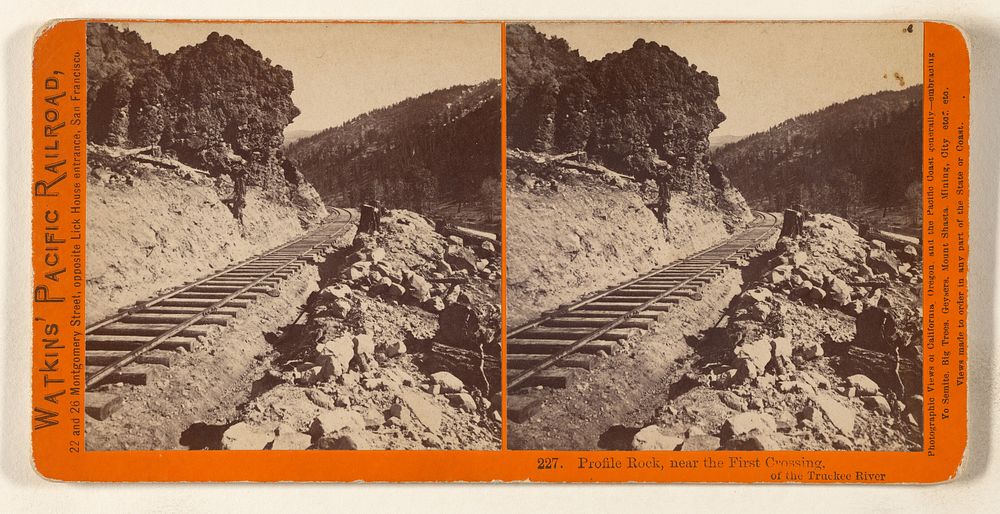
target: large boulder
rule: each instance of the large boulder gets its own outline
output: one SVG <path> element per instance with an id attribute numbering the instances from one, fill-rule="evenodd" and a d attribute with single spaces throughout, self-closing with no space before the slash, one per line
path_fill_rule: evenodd
<path id="1" fill-rule="evenodd" d="M 771 340 L 772 348 L 772 356 L 776 359 L 791 359 L 793 351 L 793 347 L 791 339 L 787 337 L 776 337 Z"/>
<path id="2" fill-rule="evenodd" d="M 399 398 L 404 405 L 411 411 L 417 420 L 432 432 L 440 432 L 443 415 L 439 408 L 416 393 L 407 391 L 399 392 Z"/>
<path id="3" fill-rule="evenodd" d="M 814 285 L 823 283 L 823 275 L 821 271 L 805 264 L 794 268 L 791 273 L 799 276 L 804 280 Z"/>
<path id="4" fill-rule="evenodd" d="M 316 351 L 318 355 L 316 362 L 322 369 L 318 378 L 321 380 L 338 377 L 348 371 L 350 363 L 355 354 L 355 348 L 354 337 L 348 333 L 337 337 L 325 340 L 316 346 Z"/>
<path id="5" fill-rule="evenodd" d="M 363 416 L 359 413 L 343 408 L 323 412 L 314 418 L 309 430 L 309 434 L 316 440 L 350 432 L 363 432 L 365 428 L 365 421 Z"/>
<path id="6" fill-rule="evenodd" d="M 803 357 L 807 360 L 812 360 L 823 356 L 825 352 L 821 343 L 816 341 L 806 341 L 802 346 L 802 351 Z"/>
<path id="7" fill-rule="evenodd" d="M 777 424 L 773 416 L 763 413 L 755 411 L 750 411 L 738 414 L 731 417 L 723 424 L 720 435 L 723 440 L 727 440 L 733 438 L 738 438 L 758 434 L 769 434 L 776 430 Z"/>
<path id="8" fill-rule="evenodd" d="M 229 450 L 261 450 L 271 443 L 274 438 L 273 432 L 267 431 L 252 427 L 244 422 L 239 422 L 228 428 L 223 434 L 221 443 L 222 449 Z"/>
<path id="9" fill-rule="evenodd" d="M 676 450 L 684 441 L 684 439 L 664 433 L 661 428 L 656 425 L 650 425 L 637 432 L 633 438 L 632 444 L 632 448 L 639 451 L 648 450 Z"/>
<path id="10" fill-rule="evenodd" d="M 310 435 L 299 432 L 282 430 L 274 439 L 271 450 L 304 450 L 310 447 L 312 443 L 312 439 Z"/>
<path id="11" fill-rule="evenodd" d="M 461 302 L 457 302 L 446 306 L 439 316 L 439 326 L 436 337 L 438 341 L 453 347 L 477 350 L 487 343 L 494 336 L 494 329 L 487 325 L 484 314 L 469 304 Z"/>
<path id="12" fill-rule="evenodd" d="M 867 265 L 877 274 L 885 273 L 892 277 L 897 276 L 900 264 L 897 258 L 889 251 L 876 248 L 870 250 L 867 261 Z"/>
<path id="13" fill-rule="evenodd" d="M 369 334 L 356 334 L 353 338 L 354 351 L 355 355 L 372 355 L 375 350 L 375 343 L 373 337 Z"/>
<path id="14" fill-rule="evenodd" d="M 383 261 L 375 264 L 371 267 L 372 271 L 378 271 L 382 276 L 387 277 L 392 281 L 401 282 L 403 277 L 401 271 L 397 268 Z"/>
<path id="15" fill-rule="evenodd" d="M 843 434 L 849 436 L 853 433 L 855 427 L 856 415 L 852 409 L 844 406 L 832 397 L 828 395 L 823 394 L 815 397 L 815 402 L 835 427 Z"/>
<path id="16" fill-rule="evenodd" d="M 891 411 L 891 407 L 885 397 L 880 395 L 876 395 L 872 396 L 864 396 L 861 398 L 866 407 L 872 410 L 877 411 L 883 414 L 889 414 Z"/>
<path id="17" fill-rule="evenodd" d="M 834 277 L 828 284 L 828 297 L 836 306 L 844 306 L 851 302 L 853 290 L 844 280 Z"/>
<path id="18" fill-rule="evenodd" d="M 348 299 L 352 294 L 351 288 L 345 284 L 335 284 L 322 289 L 320 293 L 321 299 Z"/>
<path id="19" fill-rule="evenodd" d="M 719 449 L 721 443 L 720 438 L 714 436 L 703 434 L 693 434 L 688 437 L 684 441 L 680 448 L 681 451 L 710 451 Z"/>
<path id="20" fill-rule="evenodd" d="M 769 301 L 773 296 L 771 290 L 761 287 L 756 287 L 745 292 L 742 297 L 742 303 L 745 305 L 751 305 L 756 303 Z"/>
<path id="21" fill-rule="evenodd" d="M 386 253 L 385 248 L 377 247 L 370 250 L 367 255 L 367 259 L 373 263 L 377 263 L 381 261 L 385 258 Z"/>
<path id="22" fill-rule="evenodd" d="M 422 303 L 430 299 L 432 290 L 431 285 L 425 278 L 418 274 L 413 274 L 407 278 L 406 283 L 409 293 L 417 302 Z"/>
<path id="23" fill-rule="evenodd" d="M 473 251 L 464 246 L 454 245 L 450 245 L 447 249 L 443 259 L 454 269 L 459 270 L 466 270 L 470 272 L 477 272 L 477 258 Z"/>
<path id="24" fill-rule="evenodd" d="M 762 338 L 749 342 L 745 342 L 737 346 L 734 350 L 734 354 L 737 360 L 744 359 L 749 360 L 757 371 L 755 374 L 762 373 L 767 364 L 769 363 L 772 357 L 772 344 L 770 338 Z"/>
<path id="25" fill-rule="evenodd" d="M 727 441 L 723 449 L 729 450 L 746 451 L 773 451 L 782 449 L 772 436 L 761 434 L 755 434 L 749 436 L 734 438 Z"/>
<path id="26" fill-rule="evenodd" d="M 860 374 L 856 374 L 846 378 L 851 387 L 855 388 L 856 394 L 859 396 L 873 396 L 879 393 L 879 387 L 877 383 L 867 376 Z"/>
<path id="27" fill-rule="evenodd" d="M 464 387 L 464 383 L 458 378 L 452 374 L 446 371 L 441 371 L 432 374 L 431 376 L 434 383 L 441 386 L 441 391 L 447 393 L 457 393 L 463 391 Z"/>
<path id="28" fill-rule="evenodd" d="M 475 400 L 470 394 L 462 392 L 446 395 L 451 405 L 465 411 L 474 412 L 478 409 Z"/>

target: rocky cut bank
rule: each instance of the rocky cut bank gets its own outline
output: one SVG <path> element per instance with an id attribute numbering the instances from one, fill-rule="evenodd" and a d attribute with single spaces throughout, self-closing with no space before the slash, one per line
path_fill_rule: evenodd
<path id="1" fill-rule="evenodd" d="M 590 62 L 560 38 L 547 36 L 526 23 L 507 27 L 507 78 L 508 138 L 507 207 L 509 321 L 515 325 L 540 312 L 704 248 L 746 226 L 752 215 L 742 196 L 710 160 L 708 136 L 725 118 L 715 102 L 719 95 L 718 80 L 664 45 L 639 39 L 629 48 Z"/>
<path id="2" fill-rule="evenodd" d="M 89 23 L 87 31 L 87 131 L 88 135 L 87 316 L 90 323 L 162 290 L 199 277 L 292 239 L 328 214 L 317 192 L 282 154 L 283 130 L 299 113 L 290 96 L 293 89 L 292 75 L 240 40 L 213 32 L 203 42 L 161 55 L 136 32 L 105 23 Z"/>

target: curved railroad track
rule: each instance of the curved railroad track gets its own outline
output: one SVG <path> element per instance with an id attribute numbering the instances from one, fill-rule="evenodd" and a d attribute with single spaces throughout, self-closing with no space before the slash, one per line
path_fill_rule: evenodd
<path id="1" fill-rule="evenodd" d="M 86 361 L 85 382 L 87 391 L 104 384 L 118 382 L 145 385 L 150 369 L 142 365 L 169 365 L 172 352 L 161 351 L 182 348 L 190 351 L 196 347 L 198 336 L 206 334 L 212 325 L 226 325 L 260 296 L 273 293 L 280 282 L 298 271 L 314 256 L 325 251 L 353 225 L 355 215 L 349 210 L 334 209 L 334 213 L 319 226 L 304 235 L 264 253 L 229 266 L 206 277 L 149 300 L 87 327 L 85 334 Z M 87 412 L 97 419 L 104 419 L 121 404 L 116 397 L 88 393 Z"/>
<path id="2" fill-rule="evenodd" d="M 701 287 L 716 279 L 740 259 L 746 257 L 780 228 L 778 215 L 770 213 L 756 213 L 756 219 L 748 229 L 720 243 L 562 308 L 507 332 L 507 367 L 508 417 L 513 421 L 524 421 L 537 408 L 538 402 L 510 394 L 521 388 L 536 386 L 565 388 L 571 373 L 565 368 L 591 368 L 596 361 L 594 354 L 601 352 L 611 353 L 619 340 L 628 338 L 632 329 L 647 329 L 666 311 L 683 298 L 700 298 Z"/>

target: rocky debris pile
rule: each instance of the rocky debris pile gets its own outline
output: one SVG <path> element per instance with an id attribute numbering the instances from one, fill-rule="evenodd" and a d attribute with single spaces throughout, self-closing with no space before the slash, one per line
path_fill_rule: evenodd
<path id="1" fill-rule="evenodd" d="M 273 446 L 319 449 L 405 449 L 438 448 L 489 449 L 499 445 L 499 402 L 486 398 L 492 393 L 488 384 L 499 384 L 499 364 L 488 366 L 483 361 L 496 345 L 494 361 L 499 359 L 499 313 L 496 284 L 484 273 L 451 273 L 462 279 L 462 285 L 430 282 L 446 276 L 435 268 L 449 247 L 459 247 L 459 242 L 445 240 L 423 216 L 394 209 L 383 218 L 381 233 L 357 235 L 354 246 L 315 258 L 321 270 L 321 288 L 306 302 L 307 321 L 287 328 L 274 343 L 279 356 L 269 376 L 261 380 L 261 393 L 246 407 L 244 421 L 254 429 L 253 445 L 265 439 Z M 465 361 L 437 357 L 445 348 L 468 356 Z M 434 309 L 435 300 L 443 305 Z M 247 432 L 242 426 L 235 433 Z"/>
<path id="2" fill-rule="evenodd" d="M 490 402 L 465 386 L 458 378 L 446 372 L 438 372 L 420 382 L 407 370 L 393 369 L 374 379 L 372 374 L 348 371 L 336 380 L 306 388 L 283 384 L 267 391 L 247 406 L 245 420 L 233 424 L 222 434 L 222 449 L 315 449 L 328 450 L 474 448 L 488 448 L 493 438 L 489 427 L 495 420 L 484 415 L 490 408 Z"/>
<path id="3" fill-rule="evenodd" d="M 511 148 L 507 152 L 508 173 L 507 177 L 508 181 L 519 183 L 527 190 L 545 190 L 558 191 L 561 184 L 572 183 L 577 176 L 589 176 L 618 189 L 629 190 L 637 190 L 637 181 L 631 177 L 614 171 L 597 163 L 583 163 L 546 154 Z"/>
<path id="4" fill-rule="evenodd" d="M 424 375 L 418 368 L 404 341 L 385 338 L 378 342 L 372 334 L 355 332 L 358 321 L 372 299 L 360 296 L 345 286 L 339 285 L 323 289 L 318 305 L 323 306 L 301 330 L 300 336 L 281 349 L 285 354 L 279 366 L 259 381 L 262 391 L 246 408 L 243 420 L 228 429 L 223 436 L 223 448 L 263 449 L 341 449 L 491 448 L 499 441 L 499 414 L 495 405 L 478 390 L 446 370 Z M 353 314 L 343 321 L 326 314 L 341 307 Z M 406 313 L 396 312 L 393 318 L 405 319 Z M 313 348 L 302 347 L 307 341 Z"/>
<path id="5" fill-rule="evenodd" d="M 469 305 L 477 303 L 469 289 L 464 291 L 462 285 L 475 281 L 500 282 L 500 256 L 493 244 L 487 241 L 468 244 L 460 237 L 453 235 L 446 239 L 435 233 L 430 223 L 424 218 L 408 211 L 395 210 L 390 212 L 383 222 L 385 233 L 376 235 L 360 234 L 355 239 L 354 252 L 347 256 L 341 277 L 345 284 L 355 289 L 391 301 L 419 306 L 432 313 L 441 313 L 448 307 L 457 303 Z"/>
<path id="6" fill-rule="evenodd" d="M 747 319 L 760 322 L 766 321 L 775 308 L 781 309 L 777 296 L 803 304 L 836 309 L 855 317 L 860 316 L 867 308 L 880 306 L 884 297 L 891 303 L 898 303 L 902 315 L 907 318 L 919 317 L 919 303 L 909 301 L 921 292 L 922 271 L 917 250 L 908 244 L 896 252 L 889 251 L 881 240 L 867 241 L 857 236 L 855 231 L 845 220 L 827 215 L 816 215 L 815 220 L 805 223 L 803 237 L 798 239 L 782 238 L 776 245 L 777 256 L 768 263 L 761 281 L 738 298 L 735 305 L 735 319 Z"/>
<path id="7" fill-rule="evenodd" d="M 690 389 L 661 410 L 658 425 L 640 430 L 632 444 L 635 448 L 677 443 L 671 449 L 682 449 L 689 429 L 702 430 L 715 439 L 707 440 L 699 434 L 698 442 L 724 449 L 919 449 L 922 408 L 919 344 L 909 344 L 920 339 L 921 269 L 914 250 L 887 251 L 881 243 L 864 241 L 843 219 L 818 214 L 815 220 L 805 222 L 803 237 L 778 241 L 777 255 L 764 264 L 763 276 L 731 301 L 727 325 L 710 332 L 694 349 L 703 355 L 695 370 L 684 376 Z M 903 271 L 873 270 L 873 263 L 908 258 L 913 264 Z"/>

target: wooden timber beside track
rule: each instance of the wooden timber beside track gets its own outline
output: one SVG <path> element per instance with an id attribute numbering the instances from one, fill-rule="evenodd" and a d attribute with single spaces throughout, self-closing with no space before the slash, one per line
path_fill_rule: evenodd
<path id="1" fill-rule="evenodd" d="M 225 326 L 260 297 L 276 293 L 279 283 L 299 270 L 311 259 L 332 248 L 338 238 L 348 231 L 354 222 L 354 216 L 349 210 L 335 209 L 333 214 L 319 226 L 302 236 L 262 254 L 231 265 L 218 272 L 147 301 L 87 327 L 85 332 L 86 390 L 86 412 L 96 419 L 104 420 L 122 406 L 122 400 L 117 395 L 92 391 L 99 386 L 115 382 L 145 385 L 153 368 L 170 365 L 172 353 L 163 350 L 195 350 L 199 337 L 208 334 L 211 327 Z"/>
<path id="2" fill-rule="evenodd" d="M 634 331 L 647 329 L 662 315 L 683 299 L 700 299 L 702 288 L 757 251 L 759 247 L 776 233 L 779 227 L 779 216 L 769 213 L 757 213 L 753 224 L 747 229 L 720 243 L 545 315 L 538 319 L 508 331 L 506 343 L 507 353 L 507 405 L 508 419 L 514 422 L 524 422 L 540 409 L 539 398 L 516 394 L 522 388 L 538 386 L 557 388 L 567 387 L 573 375 L 572 369 L 591 369 L 599 352 L 612 353 L 622 339 L 627 339 Z"/>

